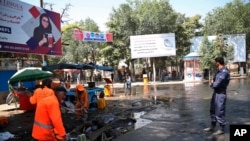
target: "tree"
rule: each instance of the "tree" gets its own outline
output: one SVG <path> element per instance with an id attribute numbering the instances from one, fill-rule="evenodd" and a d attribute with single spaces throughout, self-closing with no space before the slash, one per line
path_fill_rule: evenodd
<path id="1" fill-rule="evenodd" d="M 245 4 L 244 1 L 240 0 L 234 0 L 233 2 L 227 3 L 224 7 L 215 9 L 211 12 L 205 17 L 205 21 L 204 32 L 208 35 L 227 34 L 246 34 L 246 43 L 247 51 L 250 52 L 250 21 L 249 17 L 250 13 L 250 4 Z"/>
<path id="2" fill-rule="evenodd" d="M 144 0 L 142 1 L 137 0 L 133 1 L 129 1 L 125 4 L 121 4 L 118 9 L 114 9 L 110 15 L 110 19 L 107 23 L 108 29 L 109 27 L 109 32 L 112 32 L 114 37 L 114 42 L 111 44 L 107 44 L 102 50 L 105 56 L 109 56 L 108 60 L 112 62 L 111 64 L 118 64 L 119 59 L 124 59 L 128 60 L 127 64 L 131 63 L 133 68 L 133 62 L 130 56 L 130 48 L 129 50 L 130 38 L 128 38 L 132 35 L 157 34 L 164 33 L 173 33 L 176 28 L 175 22 L 176 22 L 177 15 L 172 8 L 168 2 L 168 0 L 159 0 L 161 1 L 156 0 L 150 1 L 152 0 Z M 160 61 L 160 57 L 155 59 L 156 61 Z M 113 51 L 112 56 L 110 53 L 111 49 Z M 163 59 L 162 62 L 166 62 Z"/>
<path id="3" fill-rule="evenodd" d="M 190 44 L 190 39 L 196 35 L 196 30 L 198 30 L 202 28 L 203 26 L 200 22 L 201 17 L 200 15 L 196 15 L 192 17 L 184 17 L 186 16 L 182 14 L 178 14 L 178 17 L 176 21 L 177 27 L 176 32 L 175 30 L 176 38 L 176 56 L 174 57 L 172 57 L 172 61 L 176 63 L 173 64 L 177 66 L 179 63 L 180 72 L 181 70 L 181 73 L 184 68 L 183 57 L 184 55 L 189 53 L 190 52 L 190 48 L 191 42 Z"/>
<path id="4" fill-rule="evenodd" d="M 212 42 L 207 39 L 209 38 L 205 35 L 202 40 L 202 43 L 199 51 L 199 55 L 201 56 L 199 60 L 200 64 L 200 65 L 203 70 L 213 68 L 214 66 L 214 56 L 212 48 Z"/>
<path id="5" fill-rule="evenodd" d="M 201 56 L 199 60 L 201 65 L 201 67 L 203 70 L 206 69 L 210 70 L 215 71 L 216 67 L 214 64 L 214 59 L 217 57 L 224 57 L 225 59 L 225 64 L 229 61 L 233 59 L 233 51 L 234 47 L 232 46 L 228 46 L 228 45 L 224 43 L 224 39 L 222 35 L 220 34 L 216 36 L 215 40 L 213 40 L 209 41 L 207 36 L 204 36 L 202 42 L 199 52 L 200 57 Z"/>
<path id="6" fill-rule="evenodd" d="M 59 62 L 72 63 L 76 63 L 74 64 L 81 63 L 89 63 L 89 62 L 98 60 L 98 55 L 96 54 L 93 56 L 94 51 L 96 53 L 96 49 L 97 51 L 99 47 L 99 43 L 95 43 L 79 41 L 74 40 L 73 35 L 73 31 L 74 29 L 78 29 L 88 31 L 98 32 L 99 31 L 99 27 L 97 25 L 92 19 L 88 18 L 86 18 L 85 21 L 81 21 L 66 25 L 62 28 L 62 41 L 63 51 L 63 55 L 59 57 L 55 57 L 53 56 L 49 57 L 51 63 L 49 64 L 54 64 Z"/>

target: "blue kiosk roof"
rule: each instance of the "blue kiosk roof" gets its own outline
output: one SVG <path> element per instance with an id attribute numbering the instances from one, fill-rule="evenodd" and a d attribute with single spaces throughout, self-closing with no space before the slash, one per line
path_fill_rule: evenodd
<path id="1" fill-rule="evenodd" d="M 192 52 L 188 54 L 183 57 L 184 60 L 195 59 L 200 57 L 200 55 L 196 52 Z"/>

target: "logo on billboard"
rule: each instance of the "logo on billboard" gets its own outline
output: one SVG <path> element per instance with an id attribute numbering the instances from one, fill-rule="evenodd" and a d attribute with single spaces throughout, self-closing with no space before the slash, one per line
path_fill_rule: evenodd
<path id="1" fill-rule="evenodd" d="M 172 43 L 168 40 L 170 39 L 165 39 L 164 42 L 165 47 L 173 47 Z"/>

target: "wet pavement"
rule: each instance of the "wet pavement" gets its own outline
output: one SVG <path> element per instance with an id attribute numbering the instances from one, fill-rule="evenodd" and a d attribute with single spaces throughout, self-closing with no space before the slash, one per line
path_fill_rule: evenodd
<path id="1" fill-rule="evenodd" d="M 140 117 L 152 121 L 151 123 L 138 129 L 120 133 L 114 140 L 117 141 L 190 141 L 229 141 L 229 124 L 250 124 L 250 86 L 249 88 L 250 79 L 232 79 L 227 91 L 227 96 L 226 117 L 227 121 L 226 132 L 224 135 L 214 136 L 210 133 L 203 132 L 203 129 L 210 125 L 210 118 L 209 113 L 210 101 L 212 94 L 212 90 L 207 83 L 171 83 L 165 84 L 132 86 L 132 95 L 124 96 L 124 91 L 122 87 L 115 88 L 115 93 L 114 97 L 106 97 L 109 106 L 108 108 L 110 112 L 123 119 L 131 117 L 134 112 L 144 112 L 146 113 Z M 4 128 L 0 131 L 6 131 L 15 130 L 15 132 L 23 131 L 24 134 L 30 135 L 32 126 L 34 113 L 30 112 L 25 112 L 25 116 L 21 116 L 13 115 L 18 111 L 4 111 L 12 115 L 10 118 L 10 122 L 7 128 Z M 65 127 L 68 132 L 81 123 L 73 120 L 73 115 L 64 115 L 65 123 Z M 23 129 L 24 126 L 28 128 Z M 1 115 L 3 111 L 0 111 Z"/>
<path id="2" fill-rule="evenodd" d="M 210 125 L 210 120 L 209 111 L 210 101 L 212 94 L 212 90 L 207 84 L 201 83 L 190 83 L 178 84 L 166 85 L 150 86 L 148 96 L 154 98 L 158 106 L 155 110 L 149 112 L 142 116 L 142 117 L 147 119 L 151 119 L 153 122 L 146 126 L 142 128 L 122 135 L 115 139 L 115 141 L 129 141 L 127 140 L 136 141 L 185 141 L 205 141 L 209 140 L 214 141 L 229 141 L 229 124 L 250 124 L 250 94 L 249 79 L 235 79 L 231 80 L 227 93 L 226 120 L 227 118 L 226 134 L 218 136 L 214 136 L 210 133 L 206 133 L 201 130 Z M 172 102 L 164 102 L 160 101 L 165 98 L 166 100 L 171 99 Z M 156 99 L 159 97 L 159 100 Z"/>

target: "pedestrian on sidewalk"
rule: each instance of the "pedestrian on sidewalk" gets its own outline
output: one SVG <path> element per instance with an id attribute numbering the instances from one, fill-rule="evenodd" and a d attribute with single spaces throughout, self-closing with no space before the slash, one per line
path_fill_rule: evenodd
<path id="1" fill-rule="evenodd" d="M 215 133 L 213 134 L 216 135 L 224 134 L 224 133 L 226 121 L 225 117 L 226 103 L 227 96 L 226 94 L 226 90 L 230 80 L 230 76 L 229 71 L 224 65 L 224 61 L 223 57 L 218 57 L 215 59 L 215 63 L 217 67 L 217 71 L 214 77 L 211 81 L 210 87 L 214 89 L 214 90 L 211 101 L 210 110 L 211 122 L 211 126 L 208 128 L 203 129 L 206 131 L 213 132 Z M 220 127 L 220 129 L 215 132 L 214 131 L 216 126 L 217 121 L 219 123 Z"/>
<path id="2" fill-rule="evenodd" d="M 127 74 L 126 72 L 125 79 L 124 87 L 125 89 L 125 95 L 130 95 L 131 93 L 131 92 L 132 86 L 131 88 L 132 84 L 131 77 L 128 72 Z"/>

